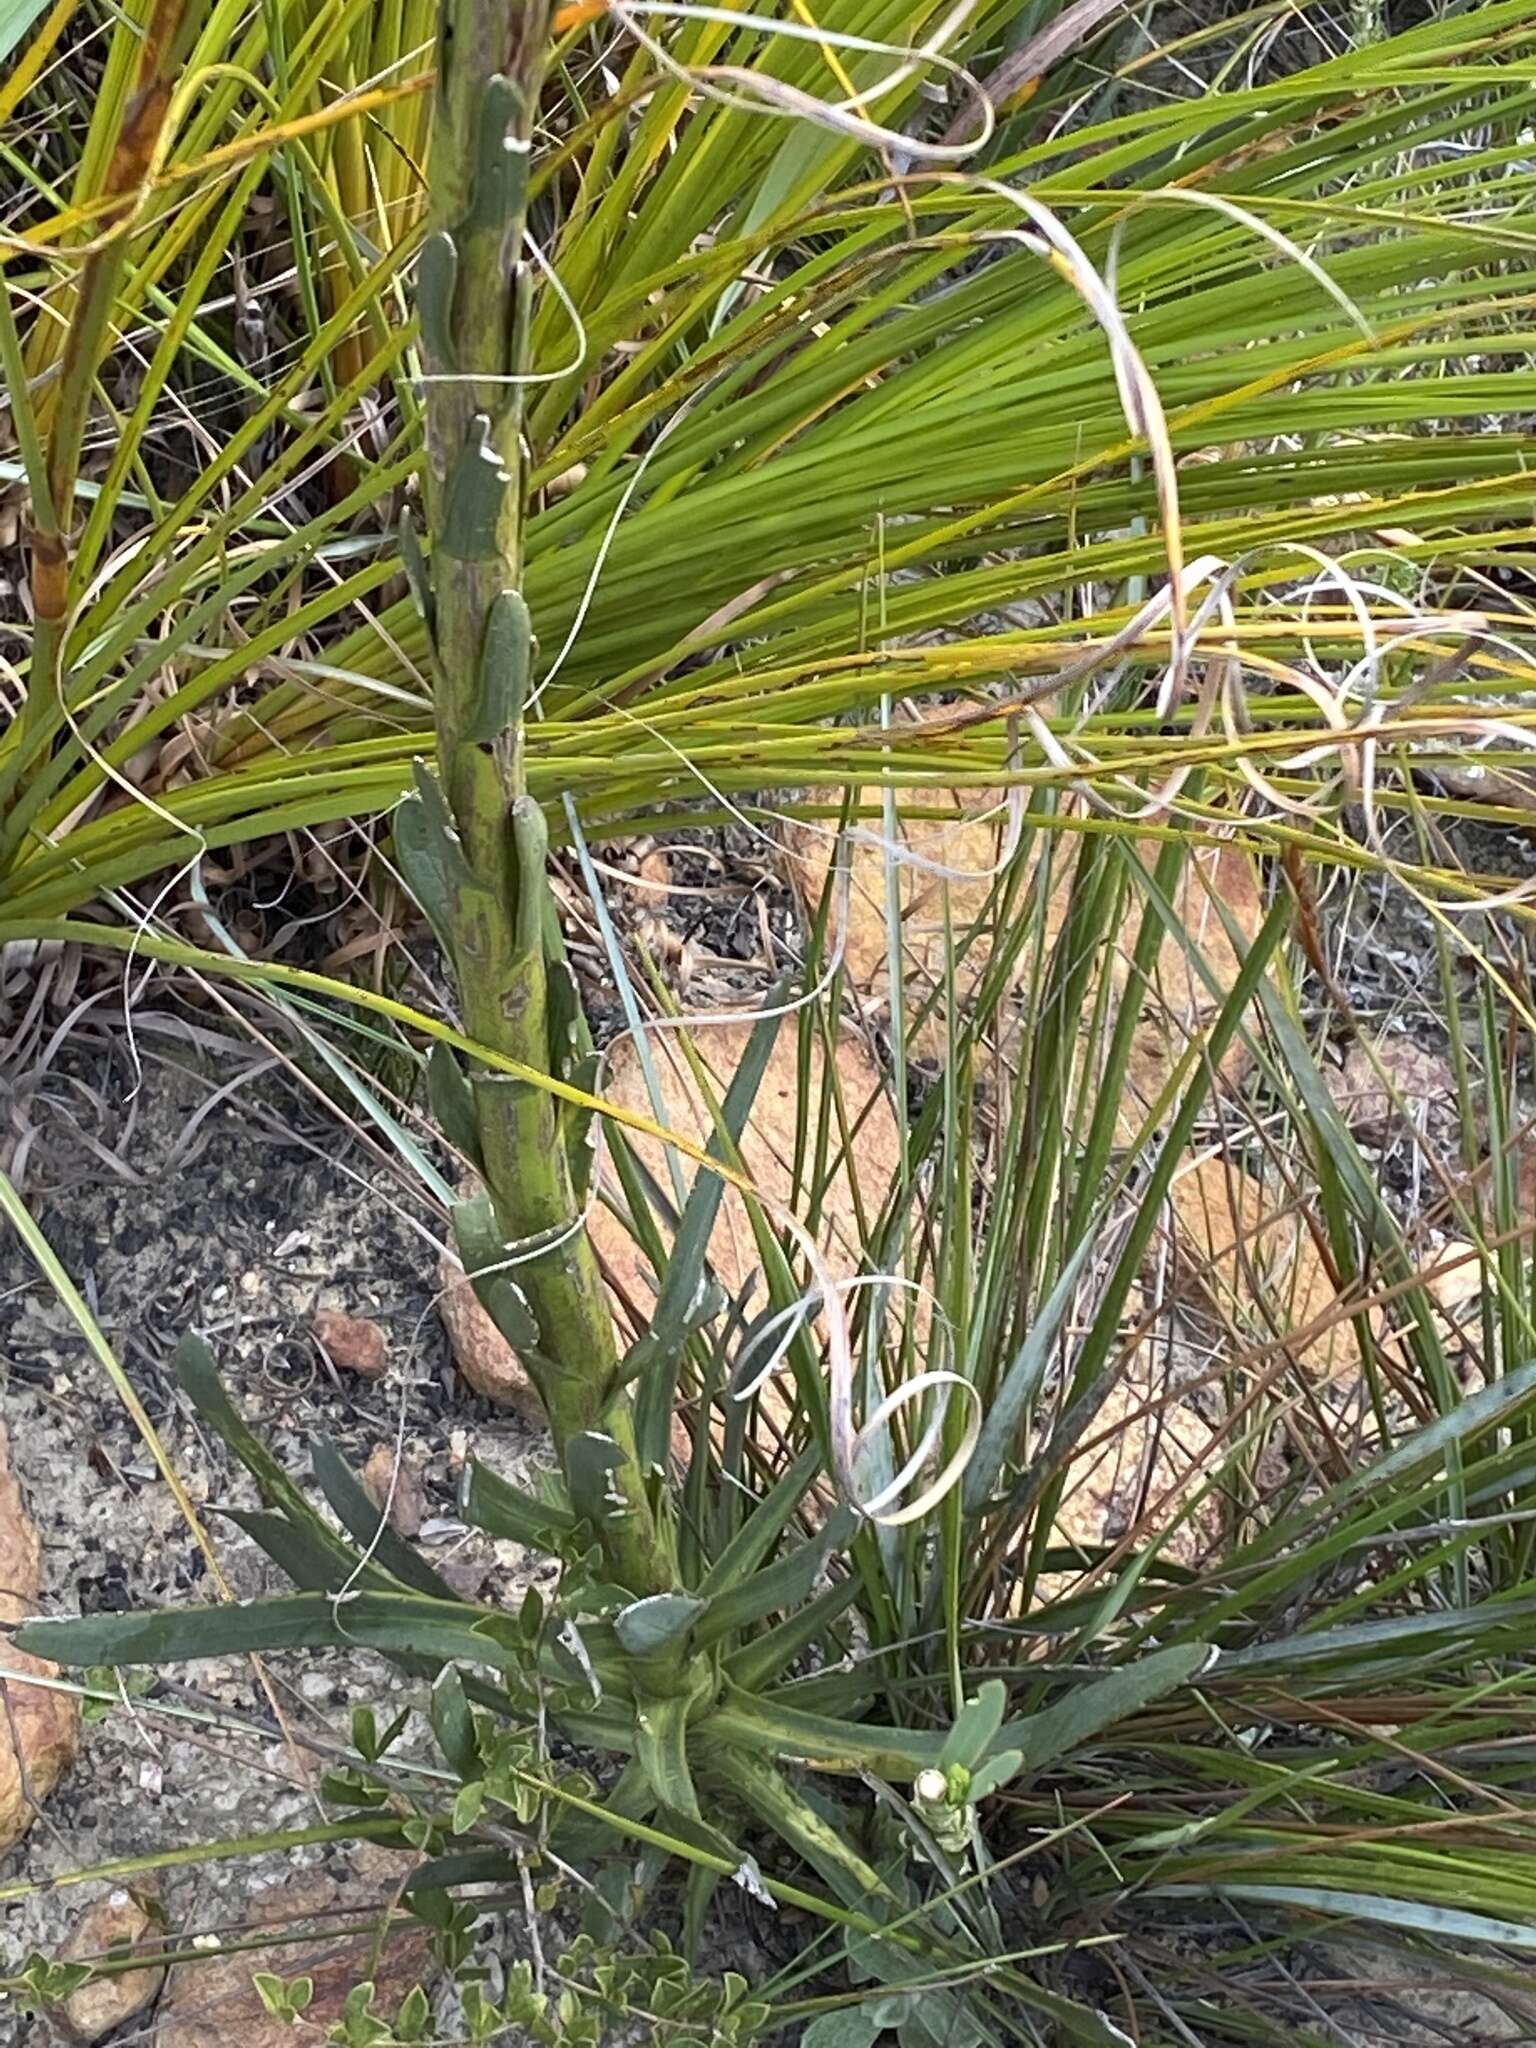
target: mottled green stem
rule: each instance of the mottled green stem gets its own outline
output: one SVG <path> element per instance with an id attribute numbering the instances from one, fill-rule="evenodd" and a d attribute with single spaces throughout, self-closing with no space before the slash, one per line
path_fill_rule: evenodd
<path id="1" fill-rule="evenodd" d="M 439 24 L 439 96 L 431 165 L 432 219 L 417 278 L 426 393 L 430 598 L 438 761 L 451 829 L 424 828 L 439 880 L 437 916 L 456 971 L 466 1031 L 538 1072 L 563 1072 L 568 1034 L 552 1003 L 545 816 L 525 788 L 522 724 L 533 651 L 522 587 L 526 465 L 522 437 L 531 272 L 524 250 L 531 145 L 549 34 L 549 0 L 443 0 Z M 543 1401 L 562 1460 L 587 1432 L 611 1438 L 614 1455 L 600 1533 L 614 1574 L 638 1594 L 668 1589 L 676 1579 L 670 1542 L 653 1509 L 637 1460 L 629 1401 L 617 1384 L 618 1354 L 605 1290 L 579 1213 L 562 1106 L 537 1086 L 481 1074 L 473 1084 L 479 1155 L 513 1294 L 537 1327 L 536 1343 L 518 1345 Z M 525 1261 L 526 1246 L 546 1236 L 552 1249 Z"/>

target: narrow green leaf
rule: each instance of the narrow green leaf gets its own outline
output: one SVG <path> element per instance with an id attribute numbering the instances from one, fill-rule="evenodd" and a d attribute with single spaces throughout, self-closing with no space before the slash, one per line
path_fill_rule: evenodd
<path id="1" fill-rule="evenodd" d="M 1536 1952 L 1536 1921 L 1518 1922 L 1414 1900 L 1401 1900 L 1378 1894 L 1313 1887 L 1217 1881 L 1203 1885 L 1157 1885 L 1148 1888 L 1147 1897 L 1226 1897 L 1254 1904 L 1292 1907 L 1346 1920 L 1361 1920 L 1460 1945 L 1471 1941 Z"/>
<path id="2" fill-rule="evenodd" d="M 798 1455 L 753 1510 L 710 1567 L 699 1588 L 708 1596 L 727 1591 L 756 1570 L 770 1552 L 826 1463 L 819 1446 L 813 1443 Z"/>
<path id="3" fill-rule="evenodd" d="M 968 1790 L 968 1797 L 974 1804 L 989 1797 L 1008 1783 L 1022 1770 L 1024 1762 L 1022 1752 L 1015 1750 L 1004 1750 L 993 1755 L 973 1772 Z"/>
<path id="4" fill-rule="evenodd" d="M 556 1555 L 576 1525 L 576 1517 L 567 1509 L 535 1498 L 473 1459 L 467 1467 L 460 1506 L 464 1518 L 487 1533 Z"/>
<path id="5" fill-rule="evenodd" d="M 656 1796 L 648 1775 L 636 1757 L 629 1757 L 616 1782 L 604 1791 L 601 1810 L 582 1811 L 569 1807 L 557 1809 L 551 1843 L 565 1860 L 580 1866 L 612 1849 L 617 1831 L 613 1823 L 620 1820 L 644 1822 L 656 1808 Z"/>
<path id="6" fill-rule="evenodd" d="M 352 1546 L 334 1532 L 235 1407 L 219 1373 L 210 1348 L 198 1334 L 189 1332 L 178 1342 L 173 1361 L 178 1380 L 199 1413 L 253 1477 L 264 1500 L 279 1510 L 310 1545 L 336 1560 L 338 1585 L 361 1561 Z"/>
<path id="7" fill-rule="evenodd" d="M 387 1589 L 392 1582 L 380 1566 L 362 1567 L 347 1554 L 317 1540 L 310 1529 L 298 1527 L 284 1516 L 271 1511 L 225 1510 L 226 1518 L 248 1535 L 299 1589 L 307 1591 L 331 1591 L 339 1589 L 355 1571 L 360 1583 Z"/>
<path id="8" fill-rule="evenodd" d="M 635 1755 L 659 1803 L 694 1821 L 702 1818 L 688 1760 L 687 1741 L 689 1703 L 685 1697 L 645 1700 L 638 1705 L 635 1718 Z"/>
<path id="9" fill-rule="evenodd" d="M 633 1601 L 614 1617 L 614 1630 L 622 1647 L 632 1656 L 644 1656 L 681 1642 L 708 1605 L 703 1599 L 679 1593 L 660 1593 Z"/>
<path id="10" fill-rule="evenodd" d="M 1352 1661 L 1362 1656 L 1398 1650 L 1411 1657 L 1426 1655 L 1437 1642 L 1479 1641 L 1491 1652 L 1496 1643 L 1502 1652 L 1531 1641 L 1536 1620 L 1536 1598 L 1503 1598 L 1433 1613 L 1406 1614 L 1287 1635 L 1282 1639 L 1245 1646 L 1222 1654 L 1223 1671 L 1249 1671 L 1281 1664 L 1291 1668 L 1342 1658 Z"/>
<path id="11" fill-rule="evenodd" d="M 539 1326 L 514 1271 L 504 1269 L 509 1251 L 502 1239 L 488 1195 L 482 1193 L 455 1205 L 452 1211 L 453 1228 L 460 1255 L 476 1295 L 509 1345 L 524 1359 L 539 1351 Z"/>
<path id="12" fill-rule="evenodd" d="M 1397 1490 L 1404 1475 L 1446 1457 L 1446 1453 L 1499 1422 L 1508 1422 L 1536 1396 L 1536 1361 L 1524 1361 L 1511 1367 L 1494 1382 L 1468 1392 L 1451 1410 L 1433 1419 L 1349 1477 L 1319 1506 L 1340 1507 L 1365 1495 Z"/>
<path id="13" fill-rule="evenodd" d="M 808 1862 L 846 1905 L 876 1916 L 896 1901 L 890 1886 L 823 1811 L 814 1794 L 797 1790 L 773 1763 L 754 1751 L 742 1753 L 729 1746 L 710 1750 L 711 1771 L 769 1828 Z"/>
<path id="14" fill-rule="evenodd" d="M 450 1048 L 440 1042 L 433 1045 L 427 1061 L 428 1097 L 433 1114 L 445 1138 L 478 1172 L 481 1167 L 479 1128 L 473 1093 Z"/>
<path id="15" fill-rule="evenodd" d="M 683 1953 L 692 1962 L 698 1958 L 706 1930 L 710 1908 L 721 1881 L 721 1873 L 706 1864 L 694 1864 L 689 1869 L 685 1886 L 683 1924 Z"/>
<path id="16" fill-rule="evenodd" d="M 443 1667 L 434 1684 L 430 1707 L 430 1716 L 434 1734 L 445 1760 L 461 1779 L 467 1779 L 479 1766 L 479 1743 L 474 1719 L 459 1672 L 450 1664 Z"/>
<path id="17" fill-rule="evenodd" d="M 479 887 L 464 857 L 439 784 L 424 761 L 414 760 L 415 792 L 395 807 L 392 818 L 395 851 L 403 877 L 441 944 L 451 954 L 457 907 Z"/>
<path id="18" fill-rule="evenodd" d="M 1042 1383 L 1083 1268 L 1094 1250 L 1098 1235 L 1090 1229 L 1084 1233 L 1045 1300 L 991 1402 L 963 1481 L 962 1498 L 965 1512 L 976 1515 L 983 1509 L 999 1480 L 1005 1461 L 1015 1447 L 1023 1414 Z"/>
<path id="19" fill-rule="evenodd" d="M 1155 1651 L 1100 1678 L 1072 1687 L 1060 1701 L 1034 1715 L 1019 1717 L 1004 1724 L 994 1739 L 995 1747 L 1021 1751 L 1023 1769 L 1036 1773 L 1137 1713 L 1149 1704 L 1197 1678 L 1213 1663 L 1215 1654 L 1207 1645 L 1191 1644 Z"/>
<path id="20" fill-rule="evenodd" d="M 433 1598 L 451 1601 L 456 1597 L 451 1588 L 390 1525 L 380 1506 L 373 1501 L 328 1437 L 318 1438 L 311 1454 L 316 1481 L 338 1519 L 366 1554 L 402 1585 Z"/>
<path id="21" fill-rule="evenodd" d="M 430 642 L 435 634 L 435 607 L 432 595 L 430 574 L 409 505 L 401 508 L 396 530 L 401 559 L 411 591 Z"/>
<path id="22" fill-rule="evenodd" d="M 568 1489 L 575 1514 L 597 1528 L 603 1526 L 615 1511 L 622 1511 L 623 1499 L 612 1492 L 612 1475 L 623 1463 L 622 1453 L 611 1437 L 600 1431 L 583 1431 L 571 1439 L 566 1446 L 566 1465 Z"/>
<path id="23" fill-rule="evenodd" d="M 752 1640 L 726 1658 L 725 1674 L 741 1692 L 751 1694 L 761 1690 L 784 1673 L 811 1644 L 827 1642 L 830 1625 L 854 1604 L 862 1588 L 858 1577 L 850 1575 L 769 1631 Z"/>
<path id="24" fill-rule="evenodd" d="M 445 1893 L 463 1884 L 519 1886 L 519 1864 L 515 1855 L 505 1849 L 479 1848 L 446 1853 L 423 1862 L 409 1873 L 403 1888 L 407 1899 L 413 1894 L 436 1892 Z"/>
<path id="25" fill-rule="evenodd" d="M 967 1701 L 955 1719 L 940 1754 L 940 1768 L 947 1770 L 956 1764 L 970 1771 L 978 1765 L 994 1743 L 1007 1708 L 1007 1689 L 1002 1680 L 994 1679 L 984 1683 L 973 1698 Z"/>
<path id="26" fill-rule="evenodd" d="M 518 1667 L 519 1657 L 474 1621 L 477 1610 L 465 1604 L 453 1608 L 414 1596 L 368 1591 L 338 1600 L 326 1593 L 306 1593 L 221 1606 L 176 1608 L 147 1613 L 36 1620 L 23 1625 L 15 1640 L 27 1652 L 69 1665 L 162 1663 L 256 1651 L 365 1645 L 391 1654 L 415 1653 L 445 1661 L 456 1658 L 509 1671 Z"/>
<path id="27" fill-rule="evenodd" d="M 876 1726 L 811 1714 L 788 1705 L 772 1694 L 753 1699 L 728 1687 L 724 1701 L 702 1724 L 713 1739 L 743 1747 L 761 1756 L 804 1759 L 854 1770 L 865 1767 L 897 1780 L 908 1780 L 925 1766 L 937 1766 L 943 1739 L 936 1733 Z"/>
<path id="28" fill-rule="evenodd" d="M 780 1612 L 791 1613 L 809 1599 L 829 1557 L 847 1546 L 860 1522 L 852 1509 L 840 1508 L 829 1519 L 821 1534 L 715 1596 L 694 1634 L 699 1647 L 704 1648 L 770 1614 Z"/>
<path id="29" fill-rule="evenodd" d="M 484 743 L 494 742 L 522 718 L 529 683 L 532 648 L 532 629 L 527 604 L 519 591 L 502 590 L 491 605 L 481 662 L 480 693 L 471 718 L 465 727 L 465 738 Z"/>
<path id="30" fill-rule="evenodd" d="M 812 2020 L 802 2036 L 802 2048 L 870 2048 L 886 2030 L 884 2020 L 875 2015 L 871 2003 L 867 2002 L 821 2014 Z"/>
<path id="31" fill-rule="evenodd" d="M 668 1259 L 650 1326 L 621 1364 L 621 1377 L 640 1381 L 636 1410 L 637 1443 L 642 1465 L 664 1465 L 669 1451 L 672 1416 L 684 1344 L 691 1331 L 723 1304 L 705 1274 L 708 1248 L 725 1186 L 720 1176 L 699 1165 Z M 765 1073 L 782 1018 L 783 984 L 776 984 L 765 1000 L 766 1013 L 754 1026 L 720 1110 L 719 1125 L 707 1147 L 710 1156 L 728 1164 L 737 1147 Z"/>

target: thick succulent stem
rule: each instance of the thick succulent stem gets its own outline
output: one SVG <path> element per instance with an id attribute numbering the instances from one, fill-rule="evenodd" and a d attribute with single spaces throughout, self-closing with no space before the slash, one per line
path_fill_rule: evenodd
<path id="1" fill-rule="evenodd" d="M 417 279 L 426 391 L 427 505 L 431 542 L 429 613 L 441 797 L 424 774 L 413 833 L 430 903 L 456 973 L 466 1031 L 536 1072 L 562 1074 L 568 1062 L 571 1006 L 553 936 L 543 812 L 526 791 L 522 730 L 534 642 L 522 594 L 526 464 L 522 436 L 531 271 L 525 255 L 529 162 L 549 30 L 549 0 L 443 0 L 439 26 L 439 100 L 431 165 L 432 220 Z M 567 1110 L 537 1085 L 481 1074 L 472 1083 L 477 1146 L 504 1268 L 499 1291 L 519 1329 L 513 1336 L 539 1391 L 563 1460 L 581 1438 L 578 1455 L 607 1469 L 600 1533 L 614 1575 L 639 1594 L 667 1589 L 675 1579 L 669 1536 L 659 1524 L 637 1461 L 628 1399 L 617 1383 L 618 1356 L 609 1307 L 573 1180 Z"/>

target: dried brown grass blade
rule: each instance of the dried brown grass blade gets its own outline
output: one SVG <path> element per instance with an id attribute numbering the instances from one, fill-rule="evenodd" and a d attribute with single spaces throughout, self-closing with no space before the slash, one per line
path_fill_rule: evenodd
<path id="1" fill-rule="evenodd" d="M 1002 62 L 990 76 L 980 82 L 980 93 L 994 110 L 1001 111 L 1014 99 L 1030 90 L 1054 65 L 1071 52 L 1111 16 L 1123 11 L 1124 0 L 1079 0 Z M 946 146 L 975 140 L 977 107 L 970 103 L 959 112 L 942 137 Z"/>

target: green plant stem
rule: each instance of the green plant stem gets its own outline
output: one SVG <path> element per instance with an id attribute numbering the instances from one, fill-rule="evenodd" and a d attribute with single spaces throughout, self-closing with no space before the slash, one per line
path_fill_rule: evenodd
<path id="1" fill-rule="evenodd" d="M 531 143 L 550 25 L 547 0 L 447 0 L 440 26 L 438 109 L 431 164 L 432 218 L 418 286 L 425 361 L 435 714 L 439 770 L 470 886 L 450 891 L 446 921 L 467 1031 L 532 1070 L 559 1073 L 562 1053 L 552 1019 L 547 939 L 552 923 L 544 814 L 525 786 L 523 720 L 533 650 L 523 597 L 525 473 L 522 436 L 532 274 L 524 254 Z M 559 1104 L 545 1091 L 485 1074 L 474 1085 L 482 1167 L 499 1234 L 517 1262 L 511 1271 L 539 1330 L 537 1354 L 526 1357 L 562 1458 L 575 1437 L 594 1430 L 611 1438 L 618 1454 L 609 1492 L 622 1503 L 600 1531 L 613 1570 L 630 1589 L 647 1594 L 675 1584 L 675 1567 L 638 1466 L 629 1400 L 617 1390 L 618 1355 L 607 1297 L 575 1195 Z M 527 1258 L 525 1247 L 547 1237 L 550 1250 Z"/>

